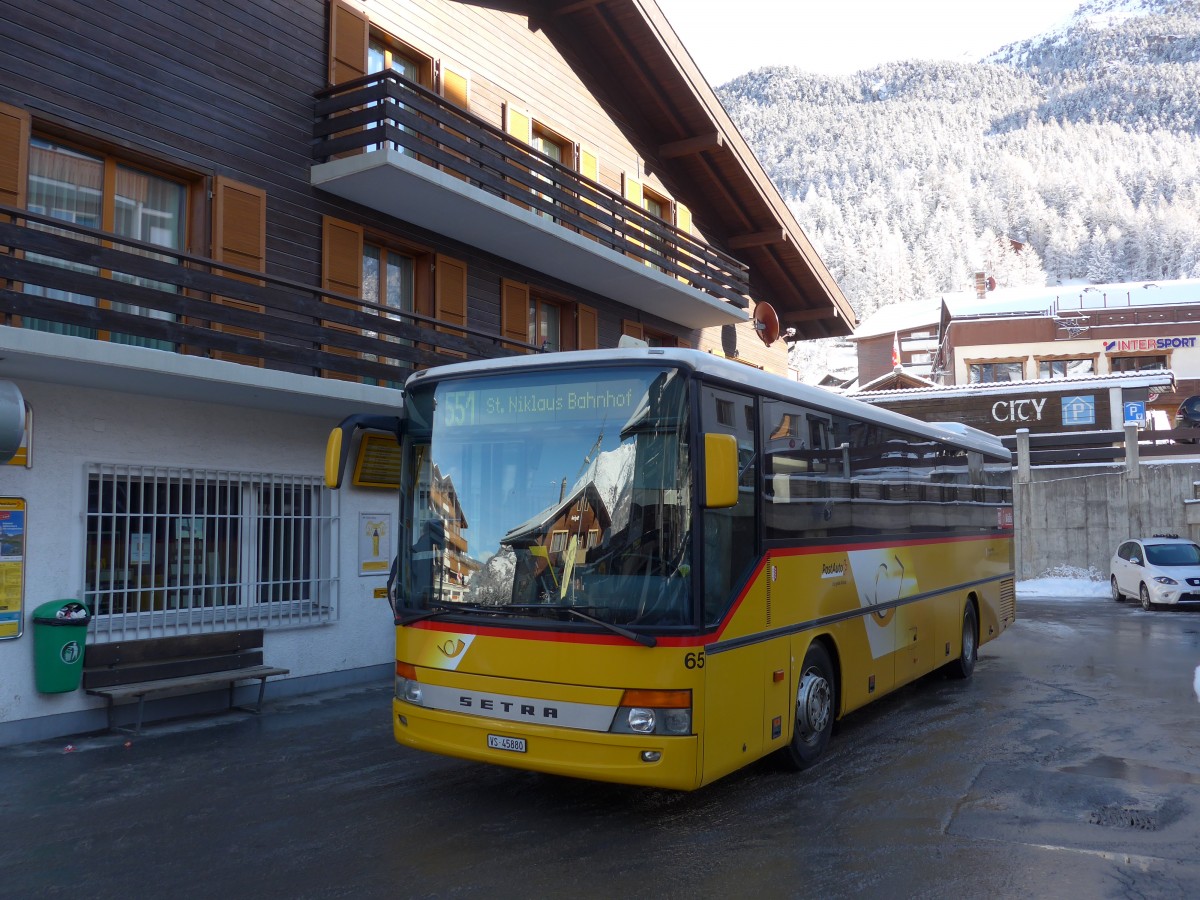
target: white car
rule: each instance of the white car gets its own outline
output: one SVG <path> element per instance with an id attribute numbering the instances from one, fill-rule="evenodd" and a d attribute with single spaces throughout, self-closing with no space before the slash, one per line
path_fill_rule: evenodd
<path id="1" fill-rule="evenodd" d="M 1129 540 L 1119 546 L 1110 563 L 1112 600 L 1119 601 L 1127 597 L 1138 597 L 1144 610 L 1151 610 L 1160 605 L 1175 605 L 1182 602 L 1200 602 L 1200 547 L 1195 542 L 1172 535 L 1159 535 L 1154 537 Z"/>

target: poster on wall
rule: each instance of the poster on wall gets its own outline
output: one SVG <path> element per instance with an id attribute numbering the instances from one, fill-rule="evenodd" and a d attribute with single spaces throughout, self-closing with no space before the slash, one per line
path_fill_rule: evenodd
<path id="1" fill-rule="evenodd" d="M 391 553 L 391 513 L 360 513 L 359 545 L 359 576 L 387 574 L 390 567 Z"/>
<path id="2" fill-rule="evenodd" d="M 0 640 L 20 637 L 23 630 L 23 601 L 26 522 L 26 504 L 22 498 L 0 497 Z"/>

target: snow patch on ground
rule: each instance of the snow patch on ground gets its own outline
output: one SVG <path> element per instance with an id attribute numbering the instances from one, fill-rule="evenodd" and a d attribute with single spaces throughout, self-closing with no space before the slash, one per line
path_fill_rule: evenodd
<path id="1" fill-rule="evenodd" d="M 1066 565 L 1058 565 L 1044 572 L 1037 578 L 1018 581 L 1016 587 L 1018 597 L 1024 599 L 1050 598 L 1065 599 L 1084 599 L 1109 598 L 1110 592 L 1107 575 L 1093 568 L 1083 568 Z"/>

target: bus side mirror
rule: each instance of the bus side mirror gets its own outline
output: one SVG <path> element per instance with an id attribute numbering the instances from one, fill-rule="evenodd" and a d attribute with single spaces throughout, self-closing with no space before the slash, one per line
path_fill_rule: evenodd
<path id="1" fill-rule="evenodd" d="M 330 433 L 327 442 L 324 465 L 324 478 L 326 486 L 332 489 L 339 489 L 345 462 L 343 445 L 346 435 L 341 427 L 335 427 Z"/>
<path id="2" fill-rule="evenodd" d="M 401 416 L 385 416 L 361 414 L 349 416 L 332 430 L 327 440 L 324 464 L 324 478 L 326 486 L 334 490 L 340 487 L 348 456 L 352 437 L 357 429 L 370 429 L 388 432 L 396 436 L 398 443 L 401 439 L 403 427 Z"/>
<path id="3" fill-rule="evenodd" d="M 702 504 L 704 508 L 714 509 L 734 507 L 738 501 L 739 473 L 737 440 L 733 435 L 718 433 L 704 433 L 704 475 Z"/>

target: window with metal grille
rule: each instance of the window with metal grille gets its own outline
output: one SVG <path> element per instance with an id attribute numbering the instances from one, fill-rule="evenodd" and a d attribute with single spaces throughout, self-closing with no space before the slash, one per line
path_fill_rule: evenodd
<path id="1" fill-rule="evenodd" d="M 323 624 L 336 618 L 334 595 L 336 556 L 332 551 L 333 533 L 332 495 L 323 487 L 320 477 L 294 476 L 159 467 L 92 464 L 88 469 L 85 598 L 95 617 L 97 637 L 125 638 L 154 628 L 186 633 L 246 626 L 266 627 Z"/>

